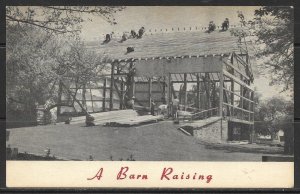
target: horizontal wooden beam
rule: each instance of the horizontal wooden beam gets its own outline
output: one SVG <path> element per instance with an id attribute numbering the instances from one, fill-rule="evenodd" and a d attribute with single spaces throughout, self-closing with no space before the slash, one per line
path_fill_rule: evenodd
<path id="1" fill-rule="evenodd" d="M 224 105 L 232 107 L 233 109 L 237 109 L 245 112 L 253 114 L 255 112 L 247 110 L 239 107 L 237 107 L 233 105 L 223 102 Z"/>
<path id="2" fill-rule="evenodd" d="M 233 93 L 233 94 L 242 98 L 245 100 L 246 100 L 252 103 L 256 103 L 255 102 L 245 97 L 235 93 L 236 92 L 234 92 L 230 90 L 228 90 L 228 89 L 223 87 L 224 90 L 228 92 Z"/>
<path id="3" fill-rule="evenodd" d="M 235 118 L 229 117 L 231 118 L 227 118 L 227 120 L 233 122 L 246 124 L 251 125 L 255 124 L 254 123 L 254 122 L 243 120 Z"/>
<path id="4" fill-rule="evenodd" d="M 228 72 L 229 71 L 223 70 L 223 74 L 228 77 L 232 79 L 237 83 L 247 88 L 252 91 L 253 91 L 253 88 L 248 85 L 235 76 Z"/>
<path id="5" fill-rule="evenodd" d="M 149 93 L 149 91 L 140 91 L 136 90 L 135 93 Z M 151 93 L 163 93 L 160 91 L 151 91 Z"/>
<path id="6" fill-rule="evenodd" d="M 237 72 L 249 80 L 251 79 L 244 73 L 239 69 L 231 64 L 222 59 L 223 63 L 228 66 L 232 68 Z"/>

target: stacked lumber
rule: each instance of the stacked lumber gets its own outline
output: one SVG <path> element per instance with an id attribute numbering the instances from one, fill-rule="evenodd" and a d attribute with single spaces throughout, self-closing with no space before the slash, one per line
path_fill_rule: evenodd
<path id="1" fill-rule="evenodd" d="M 94 125 L 99 125 L 104 124 L 107 122 L 113 121 L 119 119 L 123 119 L 129 117 L 133 117 L 138 116 L 137 112 L 133 110 L 127 109 L 129 110 L 122 110 L 105 112 L 95 113 L 91 114 L 92 117 L 94 117 L 94 122 L 93 120 Z M 70 123 L 70 124 L 74 124 L 85 123 L 86 120 L 86 116 L 83 116 L 79 117 L 73 117 Z"/>
<path id="2" fill-rule="evenodd" d="M 95 125 L 114 126 L 132 126 L 137 125 L 154 122 L 158 122 L 158 121 L 163 119 L 163 116 L 161 115 L 158 116 L 148 115 L 139 116 L 137 112 L 137 111 L 129 109 L 130 110 L 122 110 L 106 112 L 96 113 L 90 115 L 95 119 L 92 121 L 94 126 Z M 70 123 L 71 124 L 85 123 L 86 121 L 86 116 L 83 116 L 79 117 L 73 117 Z"/>
<path id="3" fill-rule="evenodd" d="M 145 115 L 143 116 L 128 117 L 126 118 L 120 119 L 108 122 L 103 125 L 108 126 L 115 126 L 126 127 L 138 125 L 155 122 L 157 122 L 164 119 L 162 115 L 155 116 L 151 115 Z"/>

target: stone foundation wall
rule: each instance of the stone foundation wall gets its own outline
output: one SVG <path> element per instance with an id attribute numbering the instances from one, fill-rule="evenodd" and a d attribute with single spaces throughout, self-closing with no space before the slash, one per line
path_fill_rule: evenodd
<path id="1" fill-rule="evenodd" d="M 228 139 L 228 122 L 225 120 L 219 120 L 209 125 L 202 127 L 193 131 L 193 135 L 197 138 L 202 140 L 206 142 L 210 142 L 217 143 L 226 142 Z"/>

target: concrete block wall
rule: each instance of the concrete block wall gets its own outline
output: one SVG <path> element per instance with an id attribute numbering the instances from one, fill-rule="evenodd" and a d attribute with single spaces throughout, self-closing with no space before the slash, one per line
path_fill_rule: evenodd
<path id="1" fill-rule="evenodd" d="M 228 140 L 228 122 L 225 120 L 220 119 L 220 120 L 203 127 L 198 128 L 200 129 L 195 129 L 193 132 L 194 137 L 195 137 L 206 142 L 218 143 L 225 142 Z"/>

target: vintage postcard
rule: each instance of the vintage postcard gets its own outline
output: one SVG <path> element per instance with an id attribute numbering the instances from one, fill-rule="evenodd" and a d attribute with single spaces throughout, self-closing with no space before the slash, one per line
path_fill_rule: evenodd
<path id="1" fill-rule="evenodd" d="M 54 188 L 86 187 L 113 188 L 292 188 L 294 184 L 294 138 L 293 134 L 294 104 L 294 28 L 293 7 L 227 6 L 120 6 L 116 7 L 94 6 L 6 6 L 6 87 L 7 129 L 6 133 L 7 187 Z"/>

